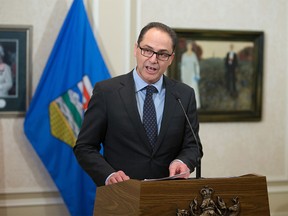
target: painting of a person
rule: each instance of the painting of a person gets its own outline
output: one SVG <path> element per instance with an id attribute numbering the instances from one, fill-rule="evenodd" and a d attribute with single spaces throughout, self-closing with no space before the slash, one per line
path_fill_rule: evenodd
<path id="1" fill-rule="evenodd" d="M 12 87 L 13 86 L 13 82 L 11 70 L 10 66 L 5 63 L 4 60 L 4 55 L 5 55 L 3 46 L 0 43 L 0 97 L 4 97 L 8 96 L 9 92 L 9 91 Z"/>
<path id="2" fill-rule="evenodd" d="M 193 88 L 195 92 L 195 94 L 197 105 L 197 109 L 199 109 L 201 105 L 199 88 L 200 72 L 200 68 L 198 59 L 196 54 L 193 50 L 193 42 L 191 41 L 187 41 L 186 44 L 186 51 L 182 54 L 181 59 L 181 81 L 187 84 Z"/>
<path id="3" fill-rule="evenodd" d="M 236 81 L 236 69 L 238 64 L 238 60 L 236 52 L 234 51 L 234 47 L 232 43 L 230 46 L 230 50 L 226 55 L 225 61 L 225 65 L 226 71 L 225 70 L 226 82 L 226 86 L 228 91 L 232 97 L 236 97 L 237 96 Z"/>

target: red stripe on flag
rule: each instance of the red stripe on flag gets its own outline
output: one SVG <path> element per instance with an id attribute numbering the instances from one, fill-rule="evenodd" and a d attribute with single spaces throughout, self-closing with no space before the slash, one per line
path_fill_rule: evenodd
<path id="1" fill-rule="evenodd" d="M 90 96 L 84 84 L 83 86 L 83 99 L 84 97 L 83 104 L 83 108 L 85 111 L 88 107 L 88 105 L 90 98 Z"/>

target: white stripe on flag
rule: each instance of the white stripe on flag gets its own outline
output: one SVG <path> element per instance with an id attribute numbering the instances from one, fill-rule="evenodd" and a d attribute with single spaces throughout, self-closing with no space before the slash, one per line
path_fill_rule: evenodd
<path id="1" fill-rule="evenodd" d="M 88 76 L 86 74 L 83 78 L 83 81 L 86 88 L 91 98 L 91 96 L 93 91 L 93 87 Z"/>

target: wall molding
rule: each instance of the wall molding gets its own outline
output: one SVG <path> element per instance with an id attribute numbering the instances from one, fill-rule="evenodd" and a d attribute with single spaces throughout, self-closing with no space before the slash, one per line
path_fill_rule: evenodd
<path id="1" fill-rule="evenodd" d="M 14 207 L 33 206 L 37 206 L 60 205 L 64 205 L 64 202 L 62 198 L 58 192 L 38 192 L 40 193 L 35 192 L 25 193 L 26 192 L 19 193 L 1 194 L 0 197 L 0 208 Z"/>
<path id="2" fill-rule="evenodd" d="M 18 189 L 10 188 L 0 189 L 0 197 L 1 195 L 14 194 L 28 194 L 45 193 L 58 193 L 58 191 L 56 187 L 45 187 L 41 188 L 37 187 L 25 187 L 21 188 L 16 188 Z"/>
<path id="3" fill-rule="evenodd" d="M 6 192 L 0 191 L 0 207 L 7 207 L 28 206 L 52 205 L 64 205 L 64 202 L 59 192 L 55 189 L 45 188 L 41 190 L 34 188 L 25 188 L 25 189 L 5 191 Z M 277 182 L 267 182 L 267 186 L 268 194 L 288 194 L 288 181 L 279 181 Z"/>
<path id="4" fill-rule="evenodd" d="M 271 194 L 274 193 L 272 194 L 279 193 L 288 193 L 288 181 L 279 181 L 277 182 L 267 181 L 267 186 L 268 194 L 271 193 Z"/>

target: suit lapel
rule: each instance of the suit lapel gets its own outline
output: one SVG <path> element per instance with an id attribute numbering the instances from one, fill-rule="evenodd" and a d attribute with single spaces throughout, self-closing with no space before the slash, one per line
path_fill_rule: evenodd
<path id="1" fill-rule="evenodd" d="M 135 92 L 135 85 L 132 72 L 131 72 L 125 77 L 128 79 L 124 79 L 120 84 L 123 86 L 119 89 L 119 93 L 124 105 L 126 110 L 129 115 L 131 121 L 134 126 L 135 129 L 139 135 L 141 140 L 145 141 L 146 146 L 151 150 L 151 147 L 148 141 L 140 116 L 137 105 L 136 97 Z"/>
<path id="2" fill-rule="evenodd" d="M 166 77 L 164 75 L 164 82 L 166 89 L 164 106 L 162 122 L 161 123 L 160 132 L 155 146 L 154 153 L 155 154 L 156 153 L 158 148 L 162 145 L 166 134 L 175 109 L 175 107 L 177 104 L 178 103 L 175 97 L 174 88 L 175 83 L 174 83 Z"/>

